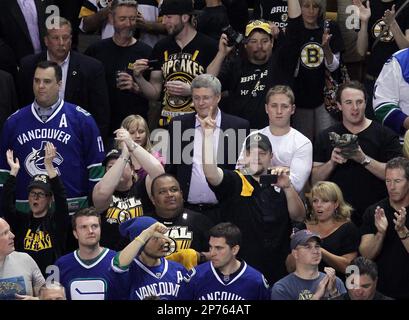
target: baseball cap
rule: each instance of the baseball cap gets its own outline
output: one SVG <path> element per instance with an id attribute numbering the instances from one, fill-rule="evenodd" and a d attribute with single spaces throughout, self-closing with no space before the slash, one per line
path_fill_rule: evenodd
<path id="1" fill-rule="evenodd" d="M 321 239 L 319 235 L 310 231 L 311 230 L 304 229 L 296 232 L 292 235 L 291 240 L 291 250 L 295 249 L 298 245 L 306 245 L 308 241 L 312 238 L 316 238 L 319 243 L 321 243 Z"/>
<path id="2" fill-rule="evenodd" d="M 246 151 L 252 147 L 257 147 L 265 151 L 273 152 L 272 151 L 272 147 L 268 137 L 265 135 L 261 133 L 256 133 L 248 136 L 245 142 Z"/>
<path id="3" fill-rule="evenodd" d="M 117 149 L 112 149 L 106 154 L 105 158 L 102 163 L 104 167 L 105 165 L 105 168 L 107 164 L 110 160 L 114 159 L 118 159 L 121 155 L 121 151 Z"/>
<path id="4" fill-rule="evenodd" d="M 248 24 L 247 25 L 245 31 L 245 36 L 248 37 L 253 30 L 260 29 L 264 31 L 268 34 L 271 35 L 272 33 L 270 25 L 266 22 L 259 20 L 255 20 Z"/>
<path id="5" fill-rule="evenodd" d="M 33 177 L 28 186 L 28 191 L 29 191 L 34 188 L 39 188 L 43 190 L 44 192 L 49 194 L 52 193 L 51 186 L 48 175 L 44 174 L 38 174 L 34 176 Z"/>
<path id="6" fill-rule="evenodd" d="M 193 1 L 191 0 L 164 0 L 161 6 L 160 7 L 160 16 L 167 15 L 176 15 L 189 14 L 193 14 L 194 10 L 193 5 Z"/>
<path id="7" fill-rule="evenodd" d="M 151 217 L 146 216 L 142 216 L 140 217 L 139 217 L 127 220 L 119 225 L 119 229 L 120 233 L 123 237 L 127 237 L 131 240 L 132 240 L 138 236 L 146 229 L 152 225 L 157 222 L 157 220 Z"/>

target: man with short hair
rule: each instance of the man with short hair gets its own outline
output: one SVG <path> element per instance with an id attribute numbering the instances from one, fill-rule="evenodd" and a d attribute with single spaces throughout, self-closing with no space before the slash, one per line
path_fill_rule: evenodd
<path id="1" fill-rule="evenodd" d="M 295 232 L 291 238 L 291 253 L 295 260 L 296 270 L 274 284 L 271 293 L 271 300 L 318 300 L 337 296 L 346 292 L 344 285 L 340 279 L 335 274 L 335 269 L 328 267 L 325 268 L 325 273 L 319 271 L 318 266 L 322 258 L 321 251 L 321 239 L 319 235 L 306 229 Z"/>
<path id="2" fill-rule="evenodd" d="M 101 247 L 99 243 L 101 235 L 101 219 L 95 208 L 91 207 L 80 210 L 72 216 L 72 227 L 73 233 L 78 242 L 78 249 L 60 258 L 55 262 L 55 266 L 59 269 L 59 273 L 60 278 L 54 279 L 55 275 L 51 274 L 46 280 L 57 280 L 64 286 L 68 300 L 117 300 L 126 298 L 127 294 L 124 290 L 125 283 L 121 277 L 110 270 L 111 259 L 116 255 L 116 252 L 108 248 Z"/>
<path id="3" fill-rule="evenodd" d="M 164 234 L 175 241 L 175 247 L 168 252 L 170 254 L 181 249 L 193 249 L 199 252 L 208 251 L 208 232 L 213 224 L 206 216 L 197 212 L 184 208 L 183 193 L 178 182 L 174 176 L 165 173 L 153 179 L 151 187 L 151 200 L 155 207 L 154 213 L 150 215 L 161 223 L 165 225 L 169 230 Z"/>
<path id="4" fill-rule="evenodd" d="M 185 278 L 186 283 L 184 289 L 184 299 L 197 300 L 268 300 L 269 296 L 268 283 L 262 274 L 244 261 L 237 258 L 241 243 L 242 242 L 240 228 L 229 222 L 218 224 L 210 229 L 209 234 L 209 255 L 210 261 L 202 264 L 191 270 Z"/>
<path id="5" fill-rule="evenodd" d="M 32 299 L 32 296 L 38 296 L 39 289 L 45 282 L 44 278 L 40 270 L 34 260 L 26 253 L 19 252 L 15 251 L 14 242 L 14 235 L 11 230 L 9 225 L 4 219 L 0 218 L 0 286 L 3 290 L 0 290 L 0 300 L 28 299 Z"/>
<path id="6" fill-rule="evenodd" d="M 39 62 L 36 68 L 33 81 L 33 88 L 35 99 L 33 103 L 21 109 L 8 118 L 3 128 L 0 141 L 0 185 L 3 186 L 9 175 L 9 167 L 6 160 L 6 153 L 8 149 L 13 150 L 14 156 L 22 161 L 22 168 L 16 181 L 16 209 L 23 212 L 29 212 L 27 186 L 32 176 L 39 174 L 45 174 L 44 163 L 45 146 L 47 141 L 52 143 L 57 150 L 56 156 L 53 160 L 53 164 L 59 175 L 62 175 L 67 194 L 69 211 L 74 211 L 87 205 L 87 198 L 93 187 L 103 175 L 102 161 L 104 157 L 104 151 L 103 142 L 96 124 L 91 115 L 85 110 L 80 107 L 66 102 L 59 97 L 59 92 L 62 82 L 62 73 L 61 68 L 57 63 L 50 61 Z"/>
<path id="7" fill-rule="evenodd" d="M 113 270 L 117 273 L 124 274 L 128 277 L 128 295 L 130 300 L 143 300 L 155 297 L 165 300 L 177 300 L 180 296 L 180 288 L 187 270 L 181 265 L 173 261 L 169 261 L 164 258 L 169 251 L 170 239 L 164 235 L 167 231 L 166 227 L 151 217 L 142 216 L 138 218 L 128 220 L 120 225 L 120 230 L 123 236 L 128 236 L 131 241 L 127 247 L 126 247 L 115 256 L 112 263 Z"/>
<path id="8" fill-rule="evenodd" d="M 113 136 L 112 132 L 120 127 L 123 119 L 131 114 L 138 114 L 146 119 L 148 112 L 148 100 L 142 95 L 139 87 L 132 77 L 133 62 L 138 59 L 147 58 L 151 55 L 151 47 L 139 40 L 135 38 L 133 34 L 136 27 L 136 21 L 138 13 L 138 3 L 134 0 L 113 0 L 111 6 L 108 17 L 114 28 L 114 33 L 112 37 L 95 42 L 84 53 L 100 61 L 104 65 L 105 71 L 106 82 L 108 89 L 109 102 L 111 107 L 111 112 L 104 116 L 111 119 L 109 132 L 111 139 Z"/>
<path id="9" fill-rule="evenodd" d="M 313 151 L 312 185 L 318 181 L 328 180 L 334 182 L 341 188 L 345 199 L 355 209 L 351 217 L 353 222 L 359 227 L 362 223 L 362 216 L 367 207 L 386 196 L 386 191 L 384 183 L 386 162 L 391 159 L 402 154 L 402 148 L 396 134 L 389 129 L 372 120 L 366 118 L 365 113 L 367 96 L 364 86 L 356 80 L 342 84 L 337 90 L 337 104 L 342 114 L 342 122 L 323 130 L 316 140 Z M 352 139 L 350 135 L 357 135 L 358 147 L 347 153 L 345 149 L 334 146 L 329 137 L 331 131 L 341 136 L 345 134 L 349 135 L 348 139 Z"/>
<path id="10" fill-rule="evenodd" d="M 217 50 L 217 43 L 212 39 L 196 31 L 193 25 L 193 4 L 192 0 L 164 0 L 160 8 L 160 15 L 162 15 L 162 22 L 165 26 L 167 30 L 168 36 L 160 41 L 154 46 L 152 54 L 150 58 L 158 61 L 153 66 L 149 66 L 147 59 L 140 59 L 134 62 L 134 76 L 136 81 L 145 97 L 152 101 L 155 101 L 162 97 L 163 92 L 161 119 L 159 121 L 159 126 L 163 127 L 167 127 L 171 118 L 176 116 L 194 112 L 194 108 L 191 93 L 191 82 L 196 76 L 206 72 L 206 69 L 216 54 Z M 148 69 L 152 69 L 149 82 L 144 78 L 142 74 Z"/>
<path id="11" fill-rule="evenodd" d="M 59 97 L 70 103 L 80 106 L 92 114 L 100 130 L 101 134 L 104 139 L 108 134 L 110 118 L 107 115 L 110 110 L 107 88 L 105 80 L 104 67 L 101 62 L 76 51 L 72 50 L 72 27 L 70 22 L 66 19 L 62 17 L 54 17 L 56 24 L 48 26 L 44 40 L 47 50 L 37 54 L 24 57 L 21 61 L 21 66 L 19 70 L 19 83 L 20 101 L 24 106 L 33 101 L 34 97 L 32 89 L 32 81 L 37 63 L 46 60 L 53 61 L 59 64 L 62 69 L 62 84 L 59 91 Z"/>
<path id="12" fill-rule="evenodd" d="M 312 144 L 310 140 L 297 130 L 291 127 L 291 117 L 296 111 L 296 106 L 294 102 L 294 94 L 292 90 L 289 86 L 281 85 L 276 85 L 268 90 L 266 96 L 265 111 L 268 116 L 269 122 L 268 126 L 251 134 L 261 133 L 265 135 L 269 138 L 274 156 L 272 160 L 272 166 L 279 166 L 289 168 L 291 182 L 297 192 L 301 192 L 310 175 L 312 164 Z M 244 167 L 245 145 L 243 147 L 236 167 L 240 169 Z"/>
<path id="13" fill-rule="evenodd" d="M 92 33 L 100 29 L 101 31 L 101 39 L 104 39 L 112 37 L 114 33 L 114 28 L 111 21 L 109 19 L 109 14 L 112 4 L 112 0 L 99 1 L 95 0 L 84 0 L 79 15 L 81 20 L 79 28 L 86 33 Z M 152 47 L 160 38 L 160 34 L 165 34 L 166 30 L 164 27 L 158 20 L 159 7 L 160 1 L 139 0 L 138 3 L 137 27 L 139 34 L 139 39 Z M 123 3 L 129 0 L 122 0 Z"/>
<path id="14" fill-rule="evenodd" d="M 355 258 L 351 263 L 350 267 L 354 268 L 352 272 L 353 273 L 347 274 L 347 292 L 333 299 L 335 300 L 390 300 L 392 299 L 384 295 L 376 290 L 377 286 L 378 278 L 378 269 L 376 263 L 362 256 Z"/>
<path id="15" fill-rule="evenodd" d="M 44 285 L 40 287 L 39 294 L 39 300 L 66 300 L 65 288 L 58 282 L 55 281 L 51 283 L 45 283 Z"/>
<path id="16" fill-rule="evenodd" d="M 305 216 L 305 206 L 290 181 L 288 168 L 275 167 L 271 170 L 271 174 L 266 171 L 270 168 L 273 156 L 271 143 L 267 137 L 260 133 L 248 136 L 245 143 L 248 166 L 246 175 L 236 171 L 219 168 L 214 159 L 214 146 L 212 137 L 216 124 L 215 120 L 210 117 L 211 111 L 205 119 L 198 118 L 203 131 L 203 170 L 208 183 L 211 189 L 215 194 L 222 207 L 221 211 L 222 221 L 230 221 L 239 227 L 246 241 L 242 244 L 240 256 L 248 263 L 263 273 L 269 282 L 273 283 L 282 277 L 287 273 L 285 269 L 285 262 L 288 252 L 291 229 L 291 220 L 302 221 Z M 272 174 L 276 179 L 275 183 L 273 179 Z"/>
<path id="17" fill-rule="evenodd" d="M 401 299 L 409 298 L 409 221 L 406 219 L 407 209 L 409 205 L 409 160 L 402 157 L 398 157 L 388 161 L 385 170 L 385 182 L 388 193 L 388 197 L 383 199 L 367 208 L 363 217 L 363 223 L 361 229 L 361 242 L 359 248 L 361 255 L 377 263 L 379 273 L 378 284 L 379 290 L 384 294 L 392 298 Z"/>
<path id="18" fill-rule="evenodd" d="M 208 74 L 200 74 L 192 82 L 192 97 L 196 113 L 184 115 L 173 118 L 169 125 L 169 135 L 168 160 L 165 168 L 166 172 L 173 174 L 180 183 L 186 203 L 185 207 L 204 214 L 215 223 L 220 223 L 220 209 L 217 198 L 207 184 L 202 167 L 202 147 L 203 141 L 200 122 L 198 118 L 205 119 L 208 115 L 217 122 L 212 138 L 217 156 L 217 164 L 226 169 L 233 169 L 237 159 L 238 149 L 249 129 L 249 121 L 225 113 L 220 110 L 218 105 L 221 98 L 221 83 L 215 76 Z M 185 150 L 191 150 L 193 145 L 193 151 L 189 155 Z"/>

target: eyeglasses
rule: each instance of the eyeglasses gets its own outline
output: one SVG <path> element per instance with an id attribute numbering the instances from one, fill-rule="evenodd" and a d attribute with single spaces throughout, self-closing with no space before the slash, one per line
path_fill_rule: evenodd
<path id="1" fill-rule="evenodd" d="M 49 196 L 49 194 L 42 192 L 40 192 L 30 191 L 29 194 L 30 197 L 43 199 Z"/>

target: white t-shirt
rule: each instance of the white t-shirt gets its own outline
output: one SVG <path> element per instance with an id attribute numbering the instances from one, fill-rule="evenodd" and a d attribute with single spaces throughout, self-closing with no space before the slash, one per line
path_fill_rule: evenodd
<path id="1" fill-rule="evenodd" d="M 287 134 L 280 136 L 273 136 L 268 126 L 260 130 L 252 132 L 251 134 L 262 133 L 268 137 L 272 146 L 273 155 L 272 166 L 282 166 L 290 168 L 290 180 L 297 192 L 301 192 L 306 182 L 310 175 L 312 168 L 312 158 L 313 154 L 311 141 L 305 136 L 297 130 L 292 127 Z M 244 156 L 245 146 L 243 143 L 238 162 L 240 163 Z M 235 168 L 241 167 L 238 163 Z"/>

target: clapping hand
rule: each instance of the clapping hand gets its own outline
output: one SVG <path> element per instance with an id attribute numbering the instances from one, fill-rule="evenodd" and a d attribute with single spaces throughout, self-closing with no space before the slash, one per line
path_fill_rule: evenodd
<path id="1" fill-rule="evenodd" d="M 385 215 L 384 209 L 377 206 L 375 210 L 375 216 L 374 214 L 375 221 L 375 225 L 379 233 L 383 234 L 383 236 L 386 232 L 388 225 L 388 221 Z"/>

